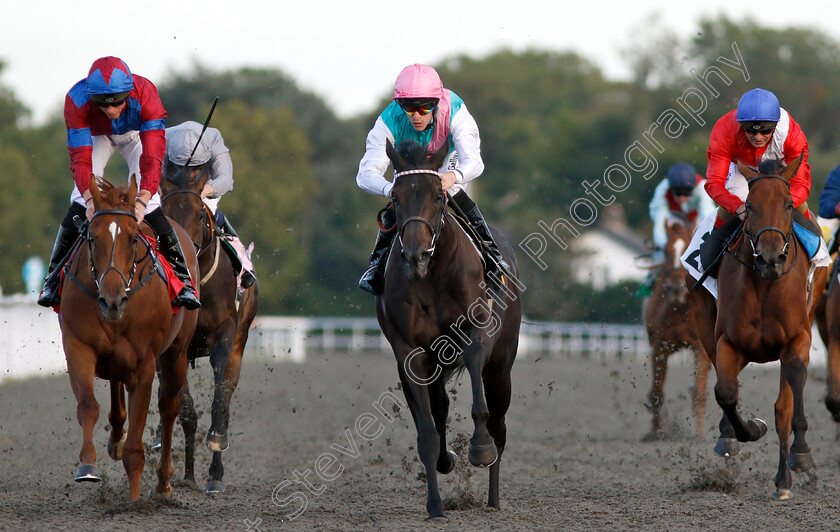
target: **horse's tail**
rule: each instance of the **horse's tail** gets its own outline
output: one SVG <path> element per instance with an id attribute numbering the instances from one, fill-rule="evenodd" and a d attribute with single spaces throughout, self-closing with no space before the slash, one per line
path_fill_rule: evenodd
<path id="1" fill-rule="evenodd" d="M 457 380 L 466 369 L 463 357 L 459 356 L 454 364 L 450 366 L 445 367 L 443 373 L 444 378 L 446 384 L 455 379 Z"/>

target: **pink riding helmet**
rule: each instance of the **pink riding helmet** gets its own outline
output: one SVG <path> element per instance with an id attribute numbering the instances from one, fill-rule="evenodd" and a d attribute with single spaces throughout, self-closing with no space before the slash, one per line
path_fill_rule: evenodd
<path id="1" fill-rule="evenodd" d="M 408 99 L 429 98 L 440 99 L 443 95 L 443 88 L 441 80 L 435 69 L 429 66 L 421 64 L 413 64 L 404 68 L 396 79 L 393 99 Z"/>

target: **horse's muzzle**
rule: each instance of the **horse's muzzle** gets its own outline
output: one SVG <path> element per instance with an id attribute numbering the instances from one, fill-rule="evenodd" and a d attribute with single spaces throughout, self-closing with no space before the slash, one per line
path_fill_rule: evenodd
<path id="1" fill-rule="evenodd" d="M 418 252 L 407 252 L 403 250 L 400 256 L 401 264 L 404 272 L 410 281 L 415 281 L 423 279 L 427 276 L 429 269 L 429 265 L 431 258 L 431 252 L 425 250 Z"/>
<path id="2" fill-rule="evenodd" d="M 116 321 L 121 319 L 128 302 L 127 294 L 123 293 L 122 297 L 105 299 L 107 298 L 100 296 L 97 299 L 99 306 L 104 318 L 108 321 Z"/>
<path id="3" fill-rule="evenodd" d="M 756 267 L 762 278 L 769 281 L 774 281 L 778 279 L 783 275 L 785 266 L 787 259 L 787 253 L 776 254 L 768 253 L 769 258 L 765 257 L 765 253 L 757 253 L 754 258 Z"/>

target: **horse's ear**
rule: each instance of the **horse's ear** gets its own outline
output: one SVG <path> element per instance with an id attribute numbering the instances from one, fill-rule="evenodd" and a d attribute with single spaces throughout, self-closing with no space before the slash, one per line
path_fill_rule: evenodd
<path id="1" fill-rule="evenodd" d="M 441 147 L 433 154 L 427 157 L 431 162 L 433 168 L 437 169 L 442 167 L 446 158 L 449 153 L 449 139 L 447 139 Z"/>
<path id="2" fill-rule="evenodd" d="M 802 163 L 804 159 L 804 149 L 798 157 L 785 167 L 785 169 L 781 172 L 780 176 L 784 178 L 788 182 L 795 176 Z"/>
<path id="3" fill-rule="evenodd" d="M 395 171 L 399 171 L 403 169 L 407 166 L 406 160 L 398 153 L 389 138 L 386 141 L 386 152 L 391 162 L 394 167 Z"/>
<path id="4" fill-rule="evenodd" d="M 133 207 L 135 201 L 138 188 L 137 177 L 136 179 L 136 174 L 132 174 L 130 180 L 129 187 L 127 193 L 127 200 L 130 208 Z"/>
<path id="5" fill-rule="evenodd" d="M 94 204 L 95 209 L 99 209 L 98 208 L 102 200 L 102 197 L 97 178 L 94 174 L 91 174 L 89 188 Z"/>
<path id="6" fill-rule="evenodd" d="M 741 161 L 737 161 L 737 167 L 740 173 L 748 180 L 759 176 L 758 171 L 752 169 L 743 164 Z"/>

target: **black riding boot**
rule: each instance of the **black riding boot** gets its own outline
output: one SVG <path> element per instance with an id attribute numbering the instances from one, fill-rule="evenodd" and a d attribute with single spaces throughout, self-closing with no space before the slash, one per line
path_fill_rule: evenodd
<path id="1" fill-rule="evenodd" d="M 222 231 L 223 235 L 235 238 L 235 239 L 239 240 L 238 235 L 228 220 L 220 210 L 217 210 L 215 217 L 217 225 Z M 245 270 L 243 265 L 243 269 L 241 277 L 241 286 L 246 289 L 253 285 L 256 280 L 255 273 L 250 270 Z M 242 260 L 240 257 L 240 263 Z"/>
<path id="2" fill-rule="evenodd" d="M 509 274 L 510 268 L 504 259 L 497 245 L 483 216 L 478 207 L 468 196 L 465 191 L 461 190 L 451 198 L 455 201 L 467 217 L 470 224 L 482 240 L 486 243 L 490 256 L 486 261 L 487 265 L 486 267 L 487 273 L 504 274 Z"/>
<path id="3" fill-rule="evenodd" d="M 386 257 L 390 248 L 393 238 L 396 233 L 393 227 L 396 221 L 390 204 L 379 212 L 378 217 L 380 226 L 374 248 L 369 260 L 369 265 L 359 282 L 359 287 L 373 295 L 378 295 L 382 293 L 384 289 L 384 277 L 385 273 Z"/>
<path id="4" fill-rule="evenodd" d="M 175 274 L 185 285 L 173 302 L 177 305 L 191 310 L 199 308 L 201 304 L 196 295 L 178 237 L 162 209 L 160 208 L 146 214 L 145 220 L 151 225 L 157 236 L 160 244 L 160 251 L 172 267 Z"/>
<path id="5" fill-rule="evenodd" d="M 68 255 L 79 235 L 79 232 L 73 220 L 75 216 L 85 217 L 85 209 L 74 202 L 68 211 L 59 228 L 49 262 L 48 273 L 44 281 L 44 286 L 39 296 L 37 303 L 45 307 L 51 307 L 60 303 L 59 285 L 62 267 Z"/>

